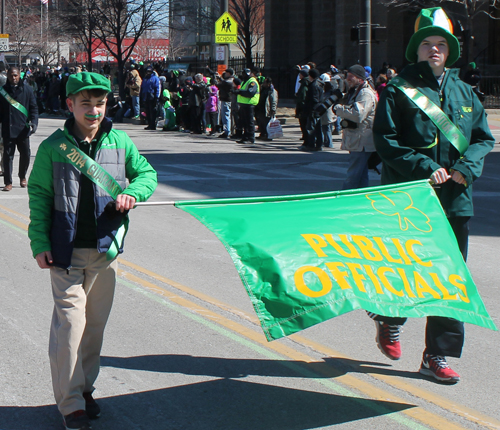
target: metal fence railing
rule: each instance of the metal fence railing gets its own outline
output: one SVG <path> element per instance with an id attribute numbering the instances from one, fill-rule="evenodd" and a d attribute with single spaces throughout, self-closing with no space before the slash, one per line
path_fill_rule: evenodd
<path id="1" fill-rule="evenodd" d="M 241 56 L 242 57 L 231 57 L 228 62 L 230 67 L 234 69 L 237 72 L 242 70 L 247 67 L 247 61 L 245 57 Z M 252 56 L 252 62 L 253 66 L 258 67 L 262 69 L 264 66 L 264 55 L 258 53 Z"/>
<path id="2" fill-rule="evenodd" d="M 479 86 L 481 91 L 485 96 L 483 103 L 484 109 L 500 109 L 500 76 L 486 76 L 481 79 Z"/>
<path id="3" fill-rule="evenodd" d="M 194 57 L 183 57 L 178 61 L 188 66 L 188 74 L 202 73 L 206 72 L 207 65 L 212 70 L 216 72 L 218 65 L 222 64 L 214 58 L 210 58 L 201 60 Z M 242 56 L 240 57 L 231 57 L 228 62 L 228 66 L 234 70 L 236 74 L 239 74 L 243 69 L 248 67 L 246 57 Z M 257 53 L 252 56 L 252 65 L 260 68 L 264 68 L 264 55 Z M 172 63 L 170 62 L 165 66 L 168 70 Z"/>

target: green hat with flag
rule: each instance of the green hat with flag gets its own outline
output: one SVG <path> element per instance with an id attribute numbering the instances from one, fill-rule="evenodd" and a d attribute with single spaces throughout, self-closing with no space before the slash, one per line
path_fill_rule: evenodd
<path id="1" fill-rule="evenodd" d="M 415 32 L 411 38 L 406 51 L 406 58 L 411 62 L 416 63 L 418 59 L 417 52 L 421 42 L 427 37 L 432 36 L 443 36 L 447 41 L 449 50 L 449 54 L 445 66 L 450 66 L 458 60 L 460 56 L 460 47 L 458 39 L 453 34 L 453 27 L 451 21 L 442 8 L 436 7 L 434 8 L 422 9 L 415 23 Z"/>

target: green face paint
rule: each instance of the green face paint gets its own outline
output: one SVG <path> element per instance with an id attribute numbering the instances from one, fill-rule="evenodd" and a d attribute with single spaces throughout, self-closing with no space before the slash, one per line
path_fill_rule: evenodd
<path id="1" fill-rule="evenodd" d="M 85 118 L 92 119 L 97 119 L 101 117 L 103 115 L 100 113 L 96 115 L 93 115 L 85 114 Z"/>

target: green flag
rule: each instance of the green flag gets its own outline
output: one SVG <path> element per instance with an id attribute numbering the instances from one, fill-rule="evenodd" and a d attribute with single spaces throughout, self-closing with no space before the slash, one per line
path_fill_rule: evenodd
<path id="1" fill-rule="evenodd" d="M 435 193 L 427 180 L 408 183 L 353 190 L 290 196 L 176 202 L 176 206 L 191 214 L 216 234 L 230 254 L 248 293 L 268 340 L 274 340 L 356 309 L 362 309 L 385 316 L 404 317 L 445 316 L 497 330 L 487 312 L 458 247 L 456 239 Z"/>

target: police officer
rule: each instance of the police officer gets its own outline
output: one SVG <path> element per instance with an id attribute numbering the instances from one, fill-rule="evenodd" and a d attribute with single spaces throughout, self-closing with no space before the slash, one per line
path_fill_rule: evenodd
<path id="1" fill-rule="evenodd" d="M 239 90 L 234 91 L 238 94 L 237 101 L 239 108 L 239 114 L 243 130 L 244 130 L 243 136 L 241 140 L 237 141 L 239 143 L 255 143 L 254 111 L 255 107 L 258 103 L 260 98 L 260 90 L 258 81 L 257 81 L 254 68 L 251 70 L 247 68 L 243 70 L 242 79 L 243 82 Z"/>

